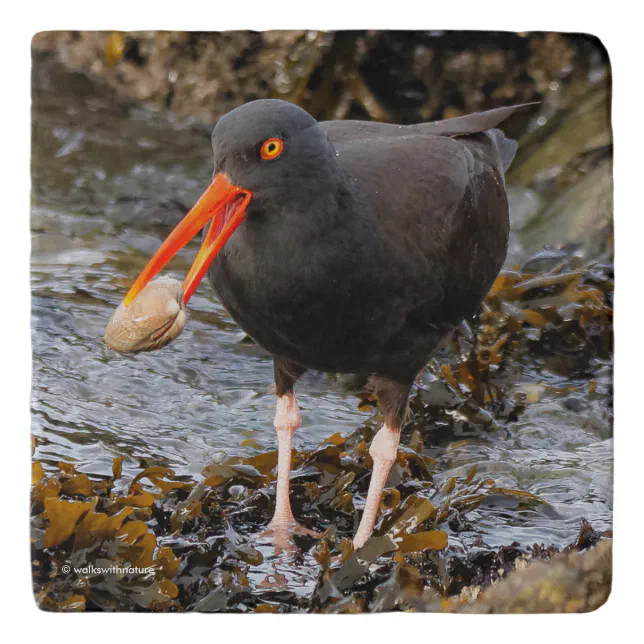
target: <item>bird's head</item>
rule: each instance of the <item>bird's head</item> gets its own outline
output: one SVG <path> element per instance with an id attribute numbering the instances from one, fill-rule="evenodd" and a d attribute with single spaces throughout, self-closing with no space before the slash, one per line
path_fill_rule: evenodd
<path id="1" fill-rule="evenodd" d="M 332 146 L 315 119 L 302 109 L 285 101 L 268 99 L 254 101 L 232 110 L 217 122 L 212 135 L 214 158 L 214 174 L 212 182 L 193 207 L 167 238 L 131 288 L 124 301 L 126 307 L 161 269 L 202 229 L 208 226 L 201 248 L 183 284 L 183 300 L 187 303 L 214 259 L 238 227 L 250 217 L 277 216 L 282 212 L 295 209 L 322 199 L 331 193 L 340 173 Z"/>

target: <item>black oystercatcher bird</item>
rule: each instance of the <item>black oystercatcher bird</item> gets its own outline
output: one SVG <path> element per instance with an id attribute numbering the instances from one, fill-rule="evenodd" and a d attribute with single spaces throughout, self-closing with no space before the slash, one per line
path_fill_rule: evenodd
<path id="1" fill-rule="evenodd" d="M 274 422 L 279 444 L 276 507 L 269 529 L 282 534 L 299 528 L 290 508 L 289 488 L 292 436 L 302 422 L 294 391 L 294 383 L 307 369 L 368 375 L 385 421 L 369 448 L 374 465 L 365 507 L 353 545 L 362 547 L 374 528 L 381 495 L 396 454 L 412 384 L 442 339 L 478 308 L 505 260 L 509 228 L 504 176 L 518 145 L 495 128 L 522 106 L 506 107 L 437 122 L 407 126 L 355 121 L 319 122 L 297 106 L 280 100 L 257 100 L 235 109 L 219 120 L 213 132 L 214 172 L 213 182 L 151 260 L 125 299 L 126 306 L 181 248 L 209 223 L 200 251 L 184 282 L 184 302 L 188 301 L 205 272 L 231 316 L 246 333 L 273 355 L 277 408 Z"/>

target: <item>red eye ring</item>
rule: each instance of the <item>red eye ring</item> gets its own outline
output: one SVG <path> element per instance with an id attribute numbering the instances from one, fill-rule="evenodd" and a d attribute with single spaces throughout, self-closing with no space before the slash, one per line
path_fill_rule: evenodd
<path id="1" fill-rule="evenodd" d="M 275 137 L 266 140 L 262 145 L 260 149 L 260 157 L 265 160 L 272 160 L 278 157 L 282 153 L 284 146 L 282 139 Z"/>

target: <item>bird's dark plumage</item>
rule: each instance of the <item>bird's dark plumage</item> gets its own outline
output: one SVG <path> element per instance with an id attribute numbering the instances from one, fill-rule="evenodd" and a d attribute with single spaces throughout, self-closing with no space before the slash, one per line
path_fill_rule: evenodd
<path id="1" fill-rule="evenodd" d="M 498 273 L 505 258 L 509 226 L 503 175 L 516 151 L 516 144 L 494 128 L 522 106 L 509 107 L 438 122 L 409 126 L 353 121 L 317 122 L 299 108 L 281 101 L 257 101 L 238 108 L 219 122 L 213 135 L 216 171 L 227 173 L 234 183 L 250 188 L 254 194 L 247 221 L 236 231 L 214 263 L 210 277 L 220 297 L 241 328 L 278 358 L 298 366 L 326 371 L 373 374 L 409 384 L 445 334 L 476 309 Z M 285 139 L 285 151 L 281 158 L 264 165 L 252 156 L 257 143 L 277 134 Z"/>

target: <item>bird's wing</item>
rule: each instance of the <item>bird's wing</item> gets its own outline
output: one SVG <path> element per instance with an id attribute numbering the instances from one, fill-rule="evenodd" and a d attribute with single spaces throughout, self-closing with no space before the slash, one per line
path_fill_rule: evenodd
<path id="1" fill-rule="evenodd" d="M 497 127 L 506 120 L 520 110 L 539 103 L 526 103 L 511 106 L 507 106 L 448 119 L 437 121 L 404 126 L 377 122 L 348 120 L 319 122 L 322 128 L 333 143 L 343 144 L 353 141 L 374 138 L 383 138 L 407 136 L 411 133 L 421 133 L 425 135 L 434 135 L 450 137 L 466 136 L 486 131 Z"/>
<path id="2" fill-rule="evenodd" d="M 505 121 L 519 110 L 539 104 L 534 102 L 498 108 L 443 120 L 409 126 L 411 130 L 428 134 L 452 137 L 471 135 L 495 128 Z"/>
<path id="3" fill-rule="evenodd" d="M 339 163 L 371 206 L 384 243 L 382 275 L 378 276 L 391 289 L 399 289 L 401 303 L 410 309 L 401 313 L 427 319 L 449 322 L 469 313 L 488 290 L 505 257 L 508 223 L 507 204 L 503 182 L 503 163 L 494 134 L 489 132 L 451 137 L 406 130 L 406 134 L 392 138 L 389 132 L 380 137 L 367 127 L 362 138 L 330 137 L 337 151 Z"/>
<path id="4" fill-rule="evenodd" d="M 417 337 L 436 338 L 474 312 L 492 284 L 505 259 L 509 228 L 507 200 L 503 176 L 516 152 L 516 143 L 506 138 L 496 127 L 524 106 L 509 107 L 438 122 L 408 126 L 352 121 L 324 122 L 320 124 L 336 150 L 338 161 L 370 208 L 373 225 L 379 227 L 377 261 L 369 263 L 369 278 L 380 292 L 399 295 L 388 300 L 388 322 L 381 326 L 389 332 L 392 352 L 411 363 L 426 356 L 407 355 L 409 347 L 418 347 Z"/>
<path id="5" fill-rule="evenodd" d="M 486 132 L 492 137 L 500 159 L 500 167 L 506 172 L 517 151 L 517 143 L 505 136 L 497 127 L 521 109 L 537 105 L 537 102 L 533 102 L 498 108 L 443 120 L 406 126 L 376 122 L 349 120 L 320 122 L 320 127 L 324 130 L 332 144 L 338 148 L 353 144 L 357 145 L 384 139 L 407 138 L 411 136 L 437 136 L 451 138 L 466 137 Z"/>

